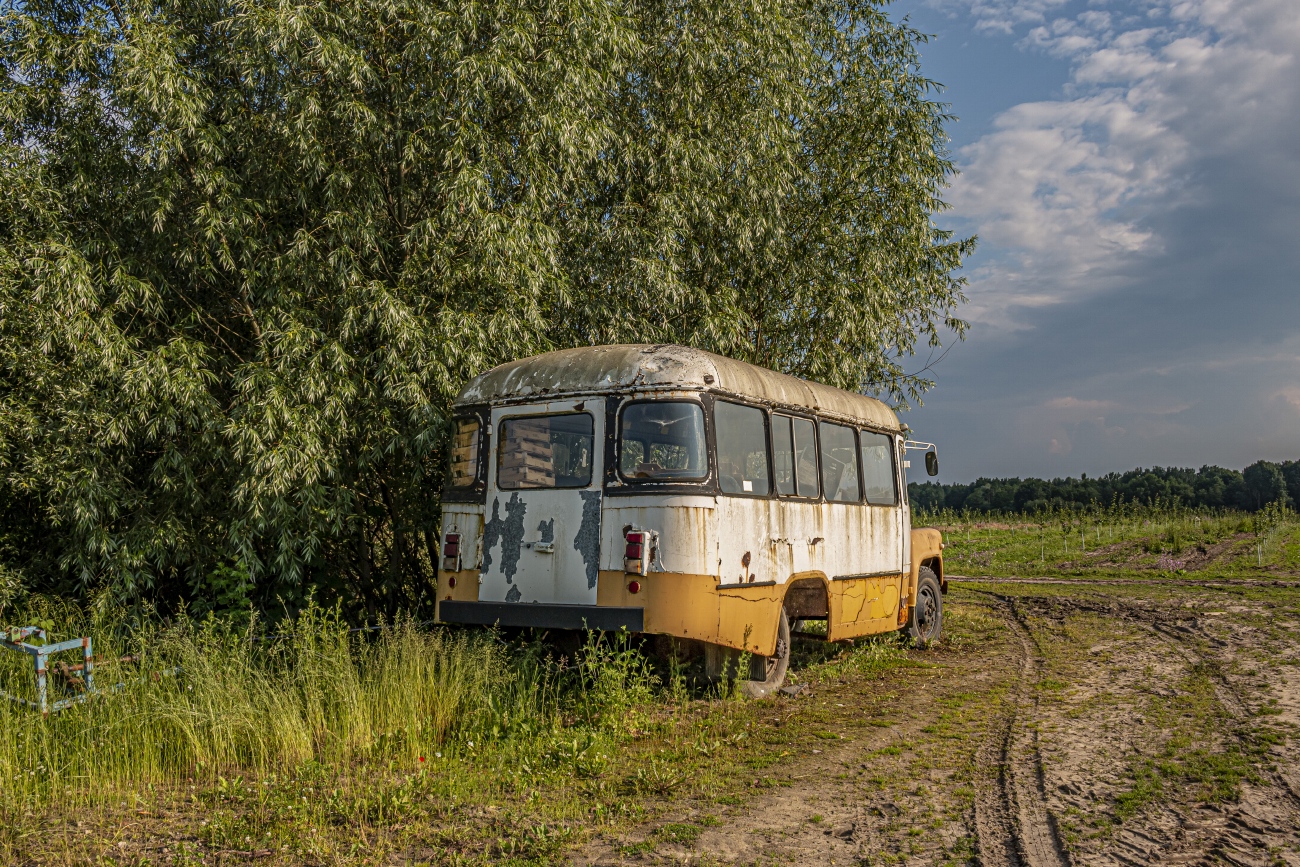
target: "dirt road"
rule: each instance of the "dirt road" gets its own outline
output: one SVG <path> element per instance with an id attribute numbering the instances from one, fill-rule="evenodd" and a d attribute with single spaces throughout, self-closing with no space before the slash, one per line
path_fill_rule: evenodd
<path id="1" fill-rule="evenodd" d="M 778 764 L 756 769 L 747 796 L 664 803 L 653 821 L 627 835 L 599 837 L 573 863 L 588 865 L 655 863 L 840 865 L 888 863 L 1018 865 L 1187 864 L 1300 865 L 1300 666 L 1300 592 L 1293 587 L 1227 582 L 1209 584 L 971 583 L 956 586 L 947 601 L 950 640 L 938 651 L 913 653 L 913 665 L 869 685 L 841 683 L 771 702 L 766 735 L 770 744 L 793 714 L 815 714 L 817 737 L 793 739 Z"/>

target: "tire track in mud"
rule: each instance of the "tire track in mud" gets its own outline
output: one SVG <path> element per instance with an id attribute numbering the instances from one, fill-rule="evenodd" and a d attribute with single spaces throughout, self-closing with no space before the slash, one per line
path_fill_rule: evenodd
<path id="1" fill-rule="evenodd" d="M 1277 860 L 1279 850 L 1295 846 L 1300 820 L 1300 793 L 1275 766 L 1257 764 L 1257 770 L 1270 784 L 1263 787 L 1243 784 L 1241 797 L 1234 803 L 1196 806 L 1189 811 L 1176 811 L 1178 822 L 1172 833 L 1132 827 L 1123 828 L 1115 835 L 1115 846 L 1108 854 L 1117 861 L 1133 865 L 1195 865 L 1223 863 L 1252 867 L 1294 862 Z M 1190 670 L 1200 670 L 1210 677 L 1216 700 L 1233 722 L 1225 734 L 1248 748 L 1249 720 L 1253 715 L 1245 698 L 1224 672 L 1220 660 L 1201 648 L 1225 643 L 1203 632 L 1196 617 L 1176 616 L 1170 612 L 1117 599 L 1105 605 L 1082 600 L 1045 597 L 1013 597 L 986 591 L 976 591 L 999 599 L 1011 609 L 1022 631 L 1027 628 L 1017 603 L 1033 603 L 1052 616 L 1080 612 L 1120 617 L 1142 628 L 1179 657 Z M 1197 625 L 1185 626 L 1189 618 Z"/>
<path id="2" fill-rule="evenodd" d="M 1271 784 L 1263 788 L 1244 784 L 1242 795 L 1217 821 L 1209 823 L 1212 836 L 1205 842 L 1203 855 L 1193 863 L 1209 863 L 1219 860 L 1241 865 L 1268 864 L 1275 863 L 1271 853 L 1280 841 L 1286 841 L 1300 825 L 1300 796 L 1287 778 L 1271 765 L 1256 766 L 1259 773 Z M 1218 702 L 1234 722 L 1229 734 L 1241 743 L 1248 738 L 1248 721 L 1253 715 L 1247 702 L 1225 674 L 1219 660 L 1201 651 L 1199 646 L 1186 640 L 1190 636 L 1211 644 L 1215 640 L 1197 627 L 1189 627 L 1176 623 L 1172 625 L 1158 616 L 1122 604 L 1121 614 L 1147 628 L 1183 659 L 1191 667 L 1198 667 L 1209 675 Z M 1169 851 L 1166 863 L 1184 863 L 1178 851 Z"/>
<path id="3" fill-rule="evenodd" d="M 986 591 L 976 591 L 998 598 L 1010 611 L 1010 616 L 1005 618 L 1019 645 L 1020 671 L 1005 713 L 980 752 L 980 766 L 998 768 L 994 787 L 979 786 L 975 803 L 975 821 L 979 861 L 985 867 L 1004 864 L 1019 867 L 1069 867 L 1069 857 L 1061 842 L 1056 824 L 1047 807 L 1042 760 L 1034 718 L 1038 704 L 1036 687 L 1043 660 L 1014 602 Z"/>
<path id="4" fill-rule="evenodd" d="M 1258 588 L 1300 589 L 1300 581 L 1276 579 L 1240 579 L 1222 580 L 1170 579 L 1153 577 L 1137 579 L 1101 578 L 1023 577 L 1019 576 L 999 577 L 985 577 L 950 575 L 945 579 L 951 583 L 962 586 L 971 583 L 994 584 L 1069 585 L 1088 586 L 1133 586 L 1154 588 L 1171 587 L 1196 587 L 1213 589 Z M 998 594 L 976 588 L 964 587 L 975 592 Z"/>

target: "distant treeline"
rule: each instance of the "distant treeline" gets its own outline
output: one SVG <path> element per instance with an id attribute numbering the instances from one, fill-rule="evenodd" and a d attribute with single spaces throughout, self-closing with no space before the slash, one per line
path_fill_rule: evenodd
<path id="1" fill-rule="evenodd" d="M 1021 513 L 1127 503 L 1149 506 L 1160 503 L 1194 508 L 1258 510 L 1278 500 L 1293 506 L 1300 506 L 1300 461 L 1271 462 L 1261 460 L 1240 471 L 1207 465 L 1197 469 L 1168 467 L 1143 468 L 1091 478 L 1087 476 L 1051 479 L 981 478 L 970 484 L 909 483 L 909 498 L 914 509 Z"/>

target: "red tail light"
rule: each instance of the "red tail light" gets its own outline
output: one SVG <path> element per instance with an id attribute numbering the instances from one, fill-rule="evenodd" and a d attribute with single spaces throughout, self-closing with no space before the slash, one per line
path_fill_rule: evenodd
<path id="1" fill-rule="evenodd" d="M 641 575 L 647 574 L 653 541 L 653 533 L 644 531 L 634 531 L 629 527 L 625 533 L 625 541 L 624 572 Z"/>
<path id="2" fill-rule="evenodd" d="M 461 538 L 461 534 L 457 533 L 448 533 L 445 537 L 443 547 L 443 570 L 451 572 L 459 571 L 460 565 L 460 554 L 459 549 Z"/>

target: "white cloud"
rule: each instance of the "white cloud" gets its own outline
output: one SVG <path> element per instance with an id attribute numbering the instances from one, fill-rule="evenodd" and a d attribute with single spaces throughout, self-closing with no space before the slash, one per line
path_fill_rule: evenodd
<path id="1" fill-rule="evenodd" d="M 961 0 L 936 0 L 934 5 L 951 9 L 969 5 L 969 12 L 975 20 L 976 30 L 1012 34 L 1025 25 L 1043 22 L 1052 14 L 1068 4 L 1069 0 L 972 0 L 968 3 Z"/>
<path id="2" fill-rule="evenodd" d="M 1300 4 L 1294 0 L 1136 0 L 1127 4 L 1103 4 L 1068 18 L 1057 0 L 975 0 L 968 8 L 983 29 L 1022 34 L 1021 48 L 1070 60 L 1072 72 L 1059 100 L 1020 104 L 998 116 L 990 133 L 957 152 L 962 171 L 950 195 L 956 217 L 980 234 L 985 254 L 971 274 L 969 318 L 1001 330 L 1023 326 L 1019 309 L 1043 307 L 1120 289 L 1133 279 L 1134 264 L 1160 255 L 1168 240 L 1152 227 L 1175 209 L 1211 201 L 1221 180 L 1207 173 L 1206 165 L 1230 165 L 1237 172 L 1278 175 L 1275 185 L 1300 188 L 1294 169 L 1300 107 Z"/>

